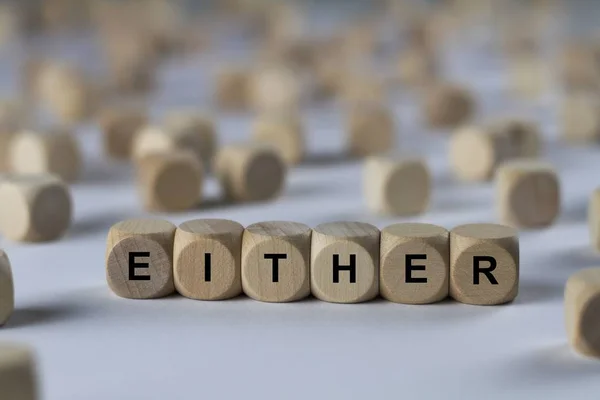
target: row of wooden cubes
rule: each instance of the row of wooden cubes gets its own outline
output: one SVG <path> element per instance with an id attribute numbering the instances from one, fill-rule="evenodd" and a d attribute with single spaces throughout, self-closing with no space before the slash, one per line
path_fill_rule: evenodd
<path id="1" fill-rule="evenodd" d="M 334 222 L 321 224 L 313 229 L 301 223 L 281 221 L 272 221 L 253 224 L 245 228 L 237 222 L 223 219 L 201 219 L 185 222 L 178 227 L 167 221 L 155 219 L 138 219 L 119 222 L 111 228 L 108 235 L 106 259 L 107 279 L 110 288 L 121 297 L 137 299 L 159 298 L 177 292 L 189 298 L 203 300 L 224 300 L 244 293 L 256 300 L 270 302 L 286 302 L 299 300 L 313 294 L 317 299 L 338 303 L 354 303 L 368 301 L 379 295 L 393 302 L 411 304 L 425 304 L 441 301 L 449 296 L 463 303 L 483 305 L 501 304 L 512 301 L 517 296 L 519 276 L 519 247 L 517 231 L 513 228 L 494 224 L 471 224 L 459 226 L 449 231 L 439 226 L 421 223 L 398 223 L 380 230 L 372 225 L 360 222 Z"/>

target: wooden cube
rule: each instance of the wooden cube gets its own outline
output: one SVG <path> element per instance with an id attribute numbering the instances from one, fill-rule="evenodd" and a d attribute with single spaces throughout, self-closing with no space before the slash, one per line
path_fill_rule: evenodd
<path id="1" fill-rule="evenodd" d="M 492 178 L 496 170 L 501 163 L 514 158 L 532 158 L 537 157 L 541 150 L 541 142 L 540 135 L 536 127 L 528 122 L 516 120 L 506 120 L 502 121 L 495 121 L 488 124 L 466 126 L 459 129 L 452 135 L 449 148 L 450 162 L 454 174 L 460 179 L 466 181 L 486 181 Z"/>
<path id="2" fill-rule="evenodd" d="M 150 219 L 132 219 L 117 223 L 110 228 L 107 240 L 106 263 L 106 274 L 108 285 L 115 294 L 121 297 L 135 299 L 147 299 L 168 296 L 174 292 L 173 263 L 173 249 L 176 226 L 166 220 Z"/>
<path id="3" fill-rule="evenodd" d="M 332 222 L 319 225 L 313 229 L 311 245 L 311 289 L 314 296 L 323 301 L 338 303 L 355 303 L 368 301 L 376 297 L 379 292 L 379 257 L 380 231 L 370 224 L 358 222 Z"/>
<path id="4" fill-rule="evenodd" d="M 600 313 L 600 268 L 588 268 L 579 271 L 571 275 L 566 283 L 564 299 L 565 305 L 565 321 L 568 339 L 571 346 L 578 352 L 586 356 L 600 358 L 600 338 L 598 335 L 598 316 Z"/>
<path id="5" fill-rule="evenodd" d="M 260 143 L 252 144 L 239 143 L 222 147 L 216 155 L 214 170 L 221 184 L 225 197 L 230 200 L 238 202 L 249 201 L 264 201 L 274 199 L 282 192 L 287 174 L 287 168 L 282 158 L 276 150 L 269 146 Z"/>
<path id="6" fill-rule="evenodd" d="M 203 182 L 204 177 L 202 165 L 194 153 L 184 150 L 172 151 L 152 153 L 136 161 L 137 180 L 143 204 L 146 209 L 152 211 L 181 211 L 188 210 L 200 204 L 202 196 Z"/>
<path id="7" fill-rule="evenodd" d="M 78 142 L 71 132 L 61 129 L 53 129 L 47 132 L 41 133 L 30 131 L 22 131 L 15 135 L 11 141 L 9 148 L 9 165 L 12 172 L 23 174 L 35 174 L 48 173 L 56 175 L 66 182 L 73 182 L 79 177 L 82 167 L 82 156 Z"/>
<path id="8" fill-rule="evenodd" d="M 22 127 L 26 117 L 26 113 L 22 104 L 12 100 L 0 100 L 0 172 L 6 172 L 10 170 L 9 159 L 10 152 L 9 150 L 10 144 L 15 135 Z"/>
<path id="9" fill-rule="evenodd" d="M 469 90 L 460 86 L 449 84 L 437 84 L 430 87 L 426 92 L 423 109 L 425 119 L 429 127 L 446 129 L 447 128 L 454 128 L 467 122 L 475 114 L 475 100 Z"/>
<path id="10" fill-rule="evenodd" d="M 36 359 L 34 352 L 28 346 L 21 344 L 6 342 L 0 343 L 0 387 L 2 390 L 2 399 L 11 400 L 35 400 L 39 399 L 40 393 L 37 382 Z"/>
<path id="11" fill-rule="evenodd" d="M 0 327 L 6 323 L 14 311 L 14 288 L 11 264 L 7 255 L 4 251 L 0 250 Z"/>
<path id="12" fill-rule="evenodd" d="M 600 251 L 600 188 L 598 188 L 591 193 L 588 209 L 588 220 L 590 236 L 591 244 L 593 248 Z"/>
<path id="13" fill-rule="evenodd" d="M 260 68 L 254 72 L 250 81 L 250 94 L 252 103 L 255 110 L 266 113 L 293 112 L 301 106 L 302 98 L 302 86 L 298 74 L 292 69 L 283 65 L 269 66 Z"/>
<path id="14" fill-rule="evenodd" d="M 209 115 L 189 110 L 179 110 L 168 113 L 165 118 L 164 124 L 165 130 L 175 137 L 180 146 L 188 149 L 194 152 L 202 162 L 205 168 L 210 168 L 214 158 L 218 144 L 217 128 L 214 121 Z"/>
<path id="15" fill-rule="evenodd" d="M 111 158 L 120 160 L 129 159 L 132 153 L 133 141 L 136 134 L 139 130 L 147 124 L 147 117 L 145 112 L 137 107 L 129 106 L 123 106 L 119 108 L 106 109 L 101 115 L 100 120 L 100 124 L 103 135 L 103 145 L 105 154 Z"/>
<path id="16" fill-rule="evenodd" d="M 243 226 L 237 222 L 220 219 L 198 219 L 185 222 L 178 227 L 175 234 L 174 251 L 174 281 L 176 290 L 185 297 L 201 300 L 222 300 L 232 298 L 242 293 L 241 272 L 241 253 Z"/>
<path id="17" fill-rule="evenodd" d="M 247 69 L 225 68 L 221 68 L 215 79 L 215 99 L 216 103 L 221 109 L 226 110 L 239 111 L 248 109 L 250 105 L 250 73 Z"/>
<path id="18" fill-rule="evenodd" d="M 400 54 L 398 65 L 398 77 L 401 84 L 410 87 L 422 87 L 437 79 L 438 71 L 438 66 L 433 54 L 432 53 L 421 48 L 411 48 Z"/>
<path id="19" fill-rule="evenodd" d="M 511 301 L 517 296 L 519 279 L 519 244 L 517 232 L 514 228 L 495 224 L 469 224 L 456 227 L 450 233 L 450 281 L 449 292 L 451 297 L 462 303 L 478 305 L 493 305 L 506 303 Z"/>
<path id="20" fill-rule="evenodd" d="M 295 114 L 269 114 L 261 117 L 256 121 L 253 130 L 253 140 L 271 145 L 278 151 L 285 162 L 289 165 L 295 165 L 303 160 L 305 153 L 305 139 L 303 126 L 300 116 Z"/>
<path id="21" fill-rule="evenodd" d="M 246 228 L 243 235 L 242 252 L 242 283 L 244 292 L 250 297 L 256 300 L 268 302 L 289 302 L 299 300 L 306 297 L 310 294 L 310 263 L 311 241 L 311 228 L 300 223 L 281 221 L 271 221 L 252 224 Z"/>
<path id="22" fill-rule="evenodd" d="M 560 212 L 560 190 L 558 177 L 554 168 L 546 162 L 531 160 L 512 160 L 501 165 L 496 174 L 496 195 L 498 211 L 501 223 L 522 228 L 531 228 L 544 227 L 552 224 Z"/>
<path id="23" fill-rule="evenodd" d="M 352 106 L 348 111 L 348 125 L 347 129 L 348 137 L 348 147 L 351 155 L 361 157 L 383 153 L 393 149 L 396 142 L 396 128 L 394 118 L 390 110 L 381 104 L 377 103 L 363 103 Z"/>
<path id="24" fill-rule="evenodd" d="M 343 103 L 353 107 L 353 111 L 360 108 L 364 103 L 371 104 L 384 104 L 387 96 L 383 80 L 379 76 L 375 76 L 365 72 L 347 71 L 337 71 L 342 80 L 339 89 L 339 94 Z M 359 106 L 355 106 L 355 103 L 359 103 Z"/>
<path id="25" fill-rule="evenodd" d="M 7 238 L 14 241 L 37 242 L 42 242 L 55 240 L 63 236 L 71 224 L 72 216 L 72 199 L 68 186 L 56 176 L 47 174 L 36 174 L 34 175 L 9 175 L 0 181 L 0 227 L 0 231 Z"/>
<path id="26" fill-rule="evenodd" d="M 446 229 L 435 225 L 420 223 L 398 223 L 384 228 L 381 232 L 380 259 L 380 294 L 386 299 L 395 303 L 414 304 L 426 304 L 444 300 L 449 294 L 449 254 L 450 250 L 449 233 Z"/>
<path id="27" fill-rule="evenodd" d="M 567 95 L 563 100 L 560 116 L 562 121 L 560 132 L 561 137 L 566 141 L 572 143 L 592 143 L 600 141 L 600 99 L 596 94 L 582 93 L 573 93 Z"/>
<path id="28" fill-rule="evenodd" d="M 514 94 L 527 99 L 534 99 L 538 98 L 548 90 L 552 81 L 546 63 L 548 61 L 536 54 L 522 54 L 512 58 L 510 64 L 510 69 L 511 87 Z"/>
<path id="29" fill-rule="evenodd" d="M 371 156 L 364 162 L 363 183 L 363 190 L 368 208 L 373 212 L 381 214 L 398 215 L 413 215 L 423 213 L 429 205 L 431 189 L 431 179 L 429 169 L 424 159 L 411 157 Z"/>

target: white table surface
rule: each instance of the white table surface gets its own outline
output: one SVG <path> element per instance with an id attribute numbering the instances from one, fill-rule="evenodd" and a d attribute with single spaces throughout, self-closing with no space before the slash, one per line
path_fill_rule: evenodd
<path id="1" fill-rule="evenodd" d="M 72 187 L 75 206 L 73 226 L 64 240 L 45 244 L 19 244 L 0 239 L 13 264 L 16 289 L 16 311 L 8 325 L 0 330 L 0 339 L 28 343 L 37 350 L 44 400 L 169 399 L 395 399 L 399 398 L 492 399 L 500 398 L 595 399 L 600 388 L 600 362 L 579 357 L 567 345 L 563 313 L 563 288 L 568 276 L 579 269 L 600 264 L 600 257 L 590 250 L 585 214 L 589 195 L 599 183 L 600 147 L 566 147 L 557 142 L 556 92 L 532 103 L 510 97 L 506 91 L 506 79 L 498 62 L 473 35 L 461 41 L 462 54 L 446 59 L 448 77 L 472 85 L 479 98 L 481 118 L 501 112 L 526 116 L 540 123 L 547 138 L 546 156 L 560 171 L 563 201 L 561 216 L 551 228 L 520 233 L 521 275 L 519 296 L 512 304 L 494 307 L 467 306 L 449 301 L 433 305 L 399 305 L 380 300 L 354 305 L 329 304 L 312 299 L 291 304 L 266 304 L 243 297 L 223 302 L 200 302 L 179 297 L 142 301 L 121 299 L 111 293 L 104 278 L 105 237 L 111 224 L 127 218 L 149 215 L 141 209 L 129 165 L 106 162 L 101 153 L 99 132 L 93 127 L 83 127 L 78 134 L 87 157 L 83 178 Z M 211 179 L 207 185 L 207 206 L 186 213 L 157 215 L 178 223 L 194 218 L 228 218 L 247 224 L 264 220 L 294 220 L 314 226 L 325 221 L 355 220 L 373 223 L 380 228 L 398 221 L 423 221 L 451 228 L 461 223 L 495 221 L 493 183 L 465 184 L 454 181 L 447 169 L 447 137 L 442 133 L 430 133 L 422 128 L 416 102 L 407 94 L 395 93 L 390 101 L 399 118 L 399 149 L 426 156 L 435 177 L 431 207 L 424 215 L 408 219 L 376 217 L 366 210 L 361 192 L 361 164 L 338 156 L 343 148 L 343 117 L 334 107 L 311 107 L 307 116 L 310 161 L 290 171 L 285 193 L 277 202 L 236 206 L 220 205 L 215 199 L 219 188 Z M 164 89 L 151 103 L 156 116 L 176 105 L 207 106 L 206 75 L 211 61 L 202 56 L 171 62 L 160 74 Z M 218 115 L 222 144 L 247 137 L 250 117 Z M 4 77 L 15 71 L 14 63 L 6 62 Z M 50 53 L 60 46 L 47 43 L 40 47 Z M 14 90 L 14 81 L 6 80 L 5 93 Z"/>

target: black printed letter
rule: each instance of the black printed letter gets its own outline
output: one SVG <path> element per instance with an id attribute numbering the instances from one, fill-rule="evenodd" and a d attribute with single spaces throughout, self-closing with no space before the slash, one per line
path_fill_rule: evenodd
<path id="1" fill-rule="evenodd" d="M 129 252 L 129 280 L 138 280 L 140 281 L 145 280 L 149 280 L 151 279 L 150 275 L 135 275 L 135 268 L 149 268 L 149 263 L 136 263 L 135 260 L 136 257 L 150 257 L 150 252 Z"/>
<path id="2" fill-rule="evenodd" d="M 496 258 L 489 256 L 473 256 L 473 285 L 479 285 L 479 277 L 480 273 L 484 274 L 492 285 L 497 285 L 498 282 L 492 273 L 495 269 L 497 265 Z M 481 268 L 479 265 L 481 261 L 486 261 L 491 265 L 487 268 Z"/>
<path id="3" fill-rule="evenodd" d="M 272 282 L 276 283 L 279 282 L 279 260 L 282 259 L 287 259 L 287 254 L 265 254 L 263 259 L 271 259 L 272 261 Z"/>
<path id="4" fill-rule="evenodd" d="M 413 265 L 412 262 L 414 260 L 424 260 L 427 258 L 426 254 L 406 254 L 405 261 L 405 276 L 406 274 L 405 281 L 407 283 L 427 283 L 427 277 L 422 277 L 412 278 L 412 271 L 425 271 L 426 267 L 423 265 Z"/>
<path id="5" fill-rule="evenodd" d="M 334 253 L 333 258 L 333 283 L 339 283 L 339 271 L 350 271 L 350 283 L 356 283 L 356 254 L 350 254 L 350 264 L 343 266 L 339 265 L 339 255 Z"/>

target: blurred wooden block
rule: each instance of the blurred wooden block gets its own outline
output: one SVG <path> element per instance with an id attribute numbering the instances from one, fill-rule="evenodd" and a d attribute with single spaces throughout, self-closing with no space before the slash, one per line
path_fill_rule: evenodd
<path id="1" fill-rule="evenodd" d="M 268 66 L 257 69 L 252 76 L 250 82 L 250 94 L 252 103 L 255 110 L 265 113 L 290 113 L 300 108 L 303 96 L 301 78 L 292 68 L 282 65 Z"/>
<path id="2" fill-rule="evenodd" d="M 386 88 L 383 81 L 379 75 L 373 75 L 369 73 L 348 71 L 345 65 L 346 71 L 336 71 L 341 80 L 339 88 L 339 97 L 342 102 L 352 107 L 357 103 L 361 106 L 367 104 L 385 104 L 387 97 Z"/>
<path id="3" fill-rule="evenodd" d="M 591 357 L 600 357 L 600 338 L 597 333 L 598 331 L 598 316 L 600 313 L 600 268 L 588 268 L 579 271 L 571 275 L 567 281 L 565 289 L 564 303 L 565 311 L 565 322 L 569 344 L 579 353 Z"/>
<path id="4" fill-rule="evenodd" d="M 221 68 L 215 78 L 215 100 L 218 107 L 224 110 L 235 111 L 247 110 L 250 106 L 251 100 L 250 88 L 251 74 L 247 69 L 230 67 L 228 68 Z"/>
<path id="5" fill-rule="evenodd" d="M 155 219 L 133 219 L 120 222 L 112 226 L 109 231 L 107 240 L 106 263 L 106 274 L 108 285 L 115 294 L 121 297 L 135 299 L 146 299 L 163 297 L 174 293 L 173 263 L 173 249 L 176 227 L 171 222 Z"/>
<path id="6" fill-rule="evenodd" d="M 347 129 L 348 135 L 348 146 L 350 154 L 361 157 L 387 152 L 393 149 L 396 143 L 396 126 L 394 118 L 390 110 L 383 105 L 376 103 L 362 103 L 353 105 L 348 111 L 348 125 Z"/>
<path id="7" fill-rule="evenodd" d="M 549 90 L 552 79 L 549 73 L 547 65 L 547 61 L 540 56 L 535 54 L 522 55 L 511 58 L 509 72 L 512 91 L 517 96 L 527 99 L 536 99 Z"/>
<path id="8" fill-rule="evenodd" d="M 549 226 L 554 222 L 560 212 L 560 188 L 559 181 L 556 171 L 551 165 L 541 161 L 531 160 L 515 160 L 507 162 L 500 166 L 496 173 L 496 191 L 497 205 L 501 223 L 512 226 L 523 228 L 536 228 Z"/>
<path id="9" fill-rule="evenodd" d="M 377 297 L 379 290 L 379 257 L 380 231 L 370 224 L 358 222 L 333 222 L 319 225 L 313 229 L 311 247 L 311 287 L 313 295 L 320 300 L 337 303 L 355 303 L 367 301 Z"/>
<path id="10" fill-rule="evenodd" d="M 33 351 L 26 345 L 8 342 L 0 343 L 0 388 L 2 388 L 2 399 L 11 400 L 37 400 L 41 397 L 37 382 L 36 357 Z"/>
<path id="11" fill-rule="evenodd" d="M 208 169 L 212 164 L 218 145 L 218 140 L 217 129 L 212 117 L 206 114 L 200 112 L 189 110 L 178 110 L 168 113 L 165 118 L 164 125 L 167 132 L 171 133 L 177 140 L 181 147 L 183 147 L 194 152 L 202 162 L 204 167 Z"/>
<path id="12" fill-rule="evenodd" d="M 600 188 L 593 191 L 590 197 L 588 208 L 588 221 L 591 243 L 593 248 L 600 251 Z"/>
<path id="13" fill-rule="evenodd" d="M 450 296 L 459 302 L 478 305 L 493 305 L 506 303 L 511 301 L 517 296 L 519 279 L 519 244 L 517 231 L 513 228 L 495 224 L 469 224 L 456 227 L 450 233 Z"/>
<path id="14" fill-rule="evenodd" d="M 238 202 L 249 201 L 264 201 L 273 199 L 281 194 L 286 180 L 287 168 L 282 158 L 276 150 L 271 147 L 260 143 L 254 144 L 241 143 L 228 145 L 221 148 L 216 156 L 214 170 L 221 184 L 225 197 L 230 200 Z"/>
<path id="15" fill-rule="evenodd" d="M 449 231 L 439 226 L 421 223 L 398 223 L 384 228 L 381 232 L 380 261 L 380 294 L 386 299 L 395 303 L 414 304 L 427 304 L 440 301 L 446 298 L 449 292 Z"/>
<path id="16" fill-rule="evenodd" d="M 368 207 L 373 213 L 403 216 L 420 214 L 426 210 L 429 204 L 431 189 L 431 179 L 429 169 L 424 159 L 411 157 L 371 156 L 364 162 L 363 183 L 363 191 Z"/>
<path id="17" fill-rule="evenodd" d="M 270 221 L 253 224 L 246 228 L 243 235 L 242 252 L 242 283 L 244 292 L 253 299 L 268 302 L 289 302 L 299 300 L 306 297 L 310 294 L 310 268 L 311 228 L 303 224 L 293 222 L 277 221 Z"/>
<path id="18" fill-rule="evenodd" d="M 48 174 L 36 174 L 34 175 L 9 175 L 0 181 L 0 203 L 4 206 L 0 207 L 0 230 L 5 237 L 14 241 L 37 242 L 43 242 L 55 240 L 63 236 L 71 224 L 72 212 L 72 199 L 68 186 L 56 176 Z"/>
<path id="19" fill-rule="evenodd" d="M 108 109 L 103 112 L 100 117 L 100 125 L 103 135 L 103 145 L 105 154 L 111 158 L 121 160 L 130 158 L 132 154 L 133 141 L 136 134 L 141 128 L 147 124 L 147 117 L 145 112 L 137 107 L 127 106 L 123 106 Z"/>
<path id="20" fill-rule="evenodd" d="M 560 54 L 558 62 L 560 69 L 560 74 L 563 85 L 567 90 L 597 91 L 600 86 L 600 69 L 598 65 L 596 51 L 590 43 L 569 43 Z"/>
<path id="21" fill-rule="evenodd" d="M 42 133 L 31 131 L 23 131 L 18 133 L 12 138 L 9 148 L 9 165 L 12 172 L 20 174 L 35 174 L 48 173 L 56 175 L 66 182 L 72 182 L 77 180 L 81 172 L 82 166 L 82 154 L 77 140 L 70 131 L 56 128 Z"/>
<path id="22" fill-rule="evenodd" d="M 0 172 L 6 172 L 10 170 L 9 159 L 9 146 L 14 136 L 22 127 L 26 118 L 26 111 L 24 106 L 20 102 L 13 100 L 0 100 Z"/>
<path id="23" fill-rule="evenodd" d="M 400 54 L 398 61 L 398 78 L 401 84 L 408 87 L 424 87 L 428 84 L 436 80 L 438 76 L 438 66 L 433 54 L 420 48 L 409 48 Z"/>
<path id="24" fill-rule="evenodd" d="M 566 141 L 572 143 L 591 143 L 600 141 L 600 99 L 596 94 L 584 92 L 570 93 L 562 100 L 562 107 L 560 111 L 561 123 L 560 135 Z"/>
<path id="25" fill-rule="evenodd" d="M 269 114 L 261 117 L 256 121 L 252 130 L 254 140 L 260 142 L 273 146 L 278 151 L 285 162 L 289 165 L 294 165 L 300 163 L 305 155 L 305 143 L 304 128 L 300 116 L 296 114 Z"/>
<path id="26" fill-rule="evenodd" d="M 144 207 L 151 211 L 184 211 L 199 205 L 202 197 L 203 182 L 204 176 L 202 165 L 193 153 L 185 150 L 152 153 L 136 161 L 137 179 Z"/>
<path id="27" fill-rule="evenodd" d="M 490 124 L 466 126 L 459 129 L 452 135 L 449 148 L 450 162 L 453 172 L 459 179 L 466 181 L 485 181 L 492 178 L 497 168 L 502 162 L 516 158 L 535 158 L 541 153 L 542 145 L 541 136 L 536 126 L 525 121 L 515 120 L 492 121 Z"/>
<path id="28" fill-rule="evenodd" d="M 469 90 L 461 86 L 450 84 L 435 84 L 427 89 L 425 96 L 423 110 L 424 116 L 427 123 L 430 127 L 443 129 L 454 128 L 465 123 L 474 115 L 476 108 L 475 100 Z"/>
<path id="29" fill-rule="evenodd" d="M 7 255 L 4 251 L 0 250 L 0 327 L 6 323 L 14 311 L 14 287 L 11 264 Z"/>
<path id="30" fill-rule="evenodd" d="M 178 227 L 175 234 L 174 251 L 174 281 L 176 290 L 185 297 L 201 300 L 222 300 L 232 298 L 242 293 L 241 268 L 241 255 L 243 226 L 237 222 L 220 219 L 199 219 L 185 222 Z"/>

